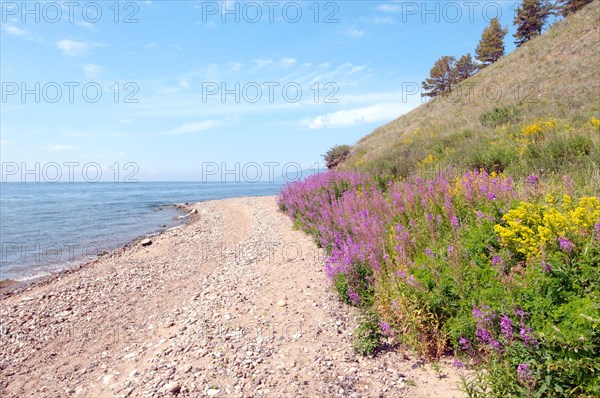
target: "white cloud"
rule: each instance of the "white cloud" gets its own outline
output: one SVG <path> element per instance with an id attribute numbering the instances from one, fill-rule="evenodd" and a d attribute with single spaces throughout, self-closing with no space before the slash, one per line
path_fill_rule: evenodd
<path id="1" fill-rule="evenodd" d="M 8 34 L 15 36 L 21 37 L 26 35 L 27 33 L 25 30 L 18 28 L 14 26 L 8 25 L 10 26 L 5 26 L 4 29 Z"/>
<path id="2" fill-rule="evenodd" d="M 243 65 L 241 62 L 230 62 L 230 70 L 234 72 L 236 72 L 240 71 Z"/>
<path id="3" fill-rule="evenodd" d="M 396 23 L 395 19 L 388 16 L 385 17 L 362 17 L 361 16 L 360 21 L 365 24 L 384 25 L 388 25 Z"/>
<path id="4" fill-rule="evenodd" d="M 267 66 L 272 64 L 274 62 L 270 59 L 256 59 L 252 61 L 255 63 L 256 68 L 263 68 Z"/>
<path id="5" fill-rule="evenodd" d="M 360 38 L 364 37 L 365 32 L 366 31 L 357 29 L 354 27 L 350 27 L 346 29 L 341 31 L 341 33 L 352 38 Z"/>
<path id="6" fill-rule="evenodd" d="M 204 131 L 220 125 L 221 123 L 215 120 L 210 119 L 204 121 L 187 123 L 167 132 L 166 135 L 178 135 L 194 133 Z"/>
<path id="7" fill-rule="evenodd" d="M 179 80 L 175 86 L 165 88 L 157 90 L 158 93 L 165 94 L 177 94 L 181 92 L 186 89 L 190 88 L 191 84 L 186 80 Z"/>
<path id="8" fill-rule="evenodd" d="M 407 104 L 399 103 L 381 103 L 361 108 L 347 109 L 319 116 L 311 120 L 304 121 L 305 126 L 306 125 L 311 129 L 331 128 L 349 126 L 358 124 L 379 122 L 390 121 L 405 112 L 410 108 Z"/>
<path id="9" fill-rule="evenodd" d="M 48 151 L 56 152 L 61 151 L 66 151 L 70 150 L 75 149 L 75 147 L 71 145 L 54 144 L 50 144 L 46 147 Z"/>
<path id="10" fill-rule="evenodd" d="M 87 64 L 83 66 L 83 71 L 85 76 L 90 79 L 94 79 L 98 77 L 100 74 L 104 72 L 105 68 L 100 65 L 92 64 Z"/>
<path id="11" fill-rule="evenodd" d="M 158 42 L 151 42 L 153 43 L 149 43 L 143 46 L 143 48 L 152 48 L 157 46 L 158 44 Z"/>
<path id="12" fill-rule="evenodd" d="M 83 21 L 79 21 L 74 23 L 79 26 L 89 30 L 93 32 L 98 32 L 98 29 L 97 29 L 95 24 L 89 22 Z"/>
<path id="13" fill-rule="evenodd" d="M 383 4 L 378 6 L 377 5 L 376 9 L 385 13 L 394 13 L 400 11 L 400 7 L 399 5 L 391 4 Z"/>
<path id="14" fill-rule="evenodd" d="M 294 58 L 285 57 L 287 58 L 283 58 L 281 62 L 285 68 L 288 68 L 292 66 L 297 63 L 297 60 Z"/>
<path id="15" fill-rule="evenodd" d="M 365 69 L 367 67 L 364 65 L 360 65 L 362 66 L 357 66 L 352 68 L 349 72 L 346 73 L 347 76 L 350 76 Z"/>
<path id="16" fill-rule="evenodd" d="M 12 144 L 15 142 L 11 141 L 2 139 L 0 139 L 0 146 L 3 146 Z"/>
<path id="17" fill-rule="evenodd" d="M 72 56 L 77 56 L 84 55 L 88 51 L 92 44 L 86 42 L 76 41 L 68 39 L 57 41 L 56 45 L 65 55 Z"/>

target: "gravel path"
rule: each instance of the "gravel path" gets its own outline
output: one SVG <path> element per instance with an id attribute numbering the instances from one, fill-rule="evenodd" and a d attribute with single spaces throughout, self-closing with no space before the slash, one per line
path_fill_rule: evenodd
<path id="1" fill-rule="evenodd" d="M 293 230 L 291 221 L 277 210 L 274 197 L 232 199 L 199 203 L 191 206 L 192 220 L 189 224 L 154 237 L 152 245 L 143 247 L 138 243 L 103 257 L 77 270 L 38 284 L 0 301 L 0 396 L 5 397 L 222 397 L 460 397 L 457 371 L 446 363 L 433 367 L 399 349 L 382 352 L 374 358 L 365 358 L 352 353 L 352 334 L 357 322 L 358 311 L 337 302 L 322 272 L 322 255 L 308 235 Z"/>

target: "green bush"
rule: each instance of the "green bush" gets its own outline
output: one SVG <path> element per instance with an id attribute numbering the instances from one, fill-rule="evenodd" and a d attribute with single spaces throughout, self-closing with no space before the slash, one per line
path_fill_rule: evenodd
<path id="1" fill-rule="evenodd" d="M 326 167 L 329 169 L 334 169 L 347 158 L 350 154 L 351 147 L 348 145 L 337 145 L 333 147 L 323 156 L 326 163 Z"/>
<path id="2" fill-rule="evenodd" d="M 482 169 L 488 172 L 494 172 L 499 173 L 503 172 L 517 161 L 519 156 L 515 148 L 506 142 L 495 145 L 490 145 L 489 143 L 480 141 L 476 145 L 469 148 L 464 155 L 466 156 L 468 168 L 477 170 Z"/>
<path id="3" fill-rule="evenodd" d="M 510 123 L 516 122 L 518 114 L 515 108 L 511 107 L 497 107 L 490 111 L 485 113 L 480 116 L 480 121 L 483 126 L 493 128 Z"/>
<path id="4" fill-rule="evenodd" d="M 363 312 L 361 321 L 355 332 L 355 337 L 353 346 L 355 351 L 356 352 L 362 355 L 372 355 L 380 346 L 383 335 L 381 332 L 381 327 L 376 314 L 377 313 L 372 312 Z"/>

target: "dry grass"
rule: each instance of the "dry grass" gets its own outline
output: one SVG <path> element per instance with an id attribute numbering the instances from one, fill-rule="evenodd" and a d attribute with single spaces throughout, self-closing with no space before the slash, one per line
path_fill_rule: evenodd
<path id="1" fill-rule="evenodd" d="M 377 129 L 360 140 L 354 147 L 345 167 L 359 165 L 365 168 L 389 169 L 390 164 L 394 164 L 394 172 L 398 173 L 398 168 L 415 169 L 410 167 L 427 155 L 427 150 L 415 145 L 408 145 L 416 131 L 429 143 L 463 135 L 468 136 L 492 136 L 497 126 L 483 125 L 480 118 L 498 108 L 516 111 L 509 122 L 515 126 L 537 118 L 550 116 L 572 125 L 580 125 L 600 115 L 600 1 L 595 1 L 580 12 L 554 25 L 542 36 L 527 43 L 495 64 L 486 68 L 462 83 L 448 97 L 438 97 L 403 116 Z M 588 130 L 586 135 L 595 134 L 595 130 Z M 399 174 L 408 174 L 401 170 Z"/>

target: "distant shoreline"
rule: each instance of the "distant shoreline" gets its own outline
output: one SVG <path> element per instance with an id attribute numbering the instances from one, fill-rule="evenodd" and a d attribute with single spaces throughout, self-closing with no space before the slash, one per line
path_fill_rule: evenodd
<path id="1" fill-rule="evenodd" d="M 153 233 L 140 235 L 133 239 L 117 244 L 109 250 L 87 257 L 82 257 L 64 261 L 58 264 L 53 264 L 57 270 L 49 270 L 45 274 L 37 276 L 33 275 L 29 277 L 25 277 L 21 280 L 8 278 L 0 279 L 0 299 L 16 294 L 20 293 L 35 285 L 41 285 L 49 283 L 56 279 L 80 270 L 80 269 L 97 262 L 107 256 L 111 257 L 119 254 L 128 248 L 136 245 L 144 239 L 155 237 L 172 230 L 179 229 L 191 221 L 190 213 L 193 204 L 187 203 L 179 204 L 167 204 L 162 207 L 173 207 L 179 211 L 182 222 L 171 227 L 165 228 Z"/>

